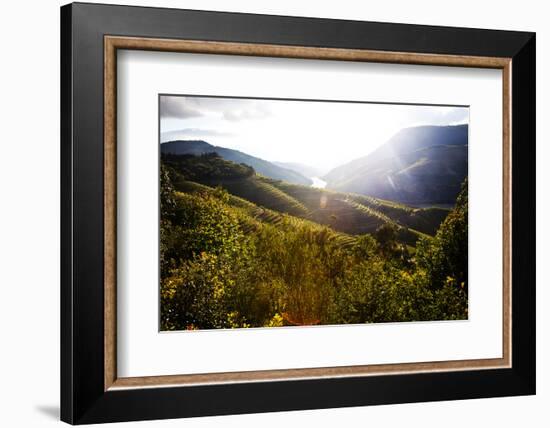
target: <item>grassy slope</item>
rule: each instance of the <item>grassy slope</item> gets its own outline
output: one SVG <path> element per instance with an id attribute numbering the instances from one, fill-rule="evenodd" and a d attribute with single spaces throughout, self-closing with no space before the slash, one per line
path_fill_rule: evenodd
<path id="1" fill-rule="evenodd" d="M 386 223 L 394 224 L 398 229 L 399 239 L 412 246 L 420 236 L 433 235 L 449 211 L 441 208 L 427 208 L 417 209 L 401 204 L 361 195 L 333 191 L 292 184 L 283 181 L 275 180 L 256 174 L 249 174 L 242 166 L 217 158 L 199 158 L 195 161 L 188 158 L 177 164 L 173 164 L 174 168 L 193 178 L 187 180 L 179 173 L 172 179 L 177 190 L 188 193 L 199 191 L 213 191 L 216 186 L 221 186 L 229 192 L 231 205 L 244 211 L 251 220 L 250 228 L 255 220 L 276 224 L 281 221 L 283 215 L 292 216 L 293 221 L 306 221 L 331 227 L 335 231 L 348 235 L 357 235 L 374 232 L 377 228 Z"/>
<path id="2" fill-rule="evenodd" d="M 247 228 L 254 229 L 254 222 L 263 222 L 275 225 L 280 224 L 283 220 L 298 224 L 306 222 L 312 226 L 327 225 L 339 233 L 342 244 L 349 244 L 353 242 L 352 235 L 371 233 L 384 223 L 391 223 L 398 227 L 400 240 L 409 244 L 414 244 L 418 237 L 427 235 L 396 220 L 381 211 L 372 208 L 377 202 L 363 205 L 356 198 L 333 192 L 299 186 L 288 188 L 286 183 L 279 182 L 277 187 L 260 177 L 246 179 L 239 183 L 233 182 L 221 184 L 230 194 L 228 204 L 246 214 L 248 221 Z M 206 185 L 192 182 L 179 178 L 174 184 L 177 190 L 188 193 L 201 192 L 214 192 L 214 188 Z M 398 213 L 404 218 L 410 218 L 415 212 L 422 212 L 430 210 L 416 210 L 408 208 L 401 208 L 394 206 L 391 210 L 395 217 Z M 357 197 L 361 201 L 365 202 L 362 197 Z M 263 202 L 267 201 L 268 208 Z"/>
<path id="3" fill-rule="evenodd" d="M 260 223 L 269 224 L 276 227 L 298 227 L 305 225 L 311 228 L 322 228 L 323 226 L 315 222 L 302 218 L 282 213 L 259 206 L 235 195 L 229 194 L 228 205 L 240 214 L 239 217 L 245 232 L 256 230 Z M 213 193 L 217 190 L 211 187 L 197 183 L 180 179 L 173 183 L 178 192 L 193 194 L 194 193 Z M 352 246 L 357 237 L 341 232 L 333 232 L 334 238 L 342 247 Z"/>
<path id="4" fill-rule="evenodd" d="M 312 183 L 310 179 L 304 176 L 296 170 L 275 164 L 239 151 L 222 147 L 214 146 L 204 141 L 198 140 L 184 141 L 180 140 L 163 143 L 161 146 L 162 153 L 185 154 L 201 155 L 207 153 L 217 153 L 224 159 L 237 164 L 243 163 L 254 168 L 254 170 L 264 175 L 277 179 L 285 180 L 294 183 L 308 185 Z"/>
<path id="5" fill-rule="evenodd" d="M 232 195 L 237 197 L 242 201 L 249 201 L 257 205 L 282 213 L 286 213 L 301 217 L 307 217 L 309 213 L 308 209 L 299 201 L 257 176 L 253 176 L 240 179 L 231 179 L 225 180 L 223 179 L 213 180 L 202 184 L 207 185 L 212 188 L 218 185 L 224 188 Z M 185 181 L 181 176 L 175 183 L 178 190 L 180 185 L 186 186 Z"/>
<path id="6" fill-rule="evenodd" d="M 386 215 L 399 224 L 429 235 L 434 235 L 438 228 L 449 212 L 450 210 L 438 207 L 418 208 L 414 208 L 401 204 L 372 197 L 354 194 L 349 194 L 349 198 L 353 200 L 369 207 Z"/>
<path id="7" fill-rule="evenodd" d="M 417 236 L 433 235 L 449 211 L 441 208 L 427 208 L 417 209 L 401 204 L 361 195 L 353 194 L 348 194 L 286 183 L 272 180 L 272 184 L 302 202 L 312 213 L 312 219 L 323 224 L 329 224 L 337 230 L 344 230 L 349 233 L 355 234 L 360 233 L 371 233 L 384 223 L 391 223 L 401 228 L 409 229 L 411 233 Z M 325 208 L 320 208 L 321 200 L 325 201 Z M 409 237 L 406 241 L 415 240 L 417 238 Z M 337 218 L 330 218 L 333 214 Z M 408 232 L 403 232 L 407 236 Z"/>

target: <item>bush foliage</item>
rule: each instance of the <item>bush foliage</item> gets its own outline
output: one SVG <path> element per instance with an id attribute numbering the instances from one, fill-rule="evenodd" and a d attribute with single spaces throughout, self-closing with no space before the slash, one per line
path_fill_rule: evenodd
<path id="1" fill-rule="evenodd" d="M 234 204 L 234 198 L 221 188 L 186 193 L 175 191 L 172 181 L 174 163 L 161 166 L 161 330 L 259 327 L 291 325 L 310 325 L 464 319 L 468 317 L 467 306 L 467 182 L 463 186 L 455 207 L 443 222 L 434 237 L 421 237 L 414 252 L 399 241 L 394 224 L 382 224 L 375 233 L 361 235 L 343 245 L 342 235 L 328 227 L 284 214 L 275 222 L 266 222 L 252 212 L 266 213 L 261 207 L 255 207 L 256 211 L 244 209 L 245 204 Z M 216 158 L 216 174 L 233 174 L 224 168 L 225 163 Z M 248 176 L 249 170 L 241 167 L 238 172 Z"/>

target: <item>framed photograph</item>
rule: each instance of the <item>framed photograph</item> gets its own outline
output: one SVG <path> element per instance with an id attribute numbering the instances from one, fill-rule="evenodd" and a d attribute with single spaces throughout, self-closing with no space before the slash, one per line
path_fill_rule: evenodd
<path id="1" fill-rule="evenodd" d="M 61 8 L 61 189 L 62 195 L 61 368 L 61 419 L 76 424 L 535 394 L 535 37 L 533 33 L 75 3 Z"/>

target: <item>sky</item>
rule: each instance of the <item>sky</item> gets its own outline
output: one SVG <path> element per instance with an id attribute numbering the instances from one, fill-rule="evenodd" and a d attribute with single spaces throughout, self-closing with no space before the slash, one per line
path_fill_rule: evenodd
<path id="1" fill-rule="evenodd" d="M 432 106 L 315 101 L 202 97 L 169 95 L 160 97 L 160 122 L 161 142 L 177 140 L 203 140 L 211 144 L 238 150 L 269 161 L 301 163 L 327 170 L 368 154 L 384 143 L 402 128 L 424 125 L 450 125 L 468 123 L 469 111 L 467 107 Z"/>

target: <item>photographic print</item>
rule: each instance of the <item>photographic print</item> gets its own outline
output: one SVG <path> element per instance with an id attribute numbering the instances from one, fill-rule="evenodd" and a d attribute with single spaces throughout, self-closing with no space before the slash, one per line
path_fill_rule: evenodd
<path id="1" fill-rule="evenodd" d="M 159 95 L 160 289 L 160 331 L 332 325 L 468 319 L 468 106 L 223 97 L 187 95 Z"/>

